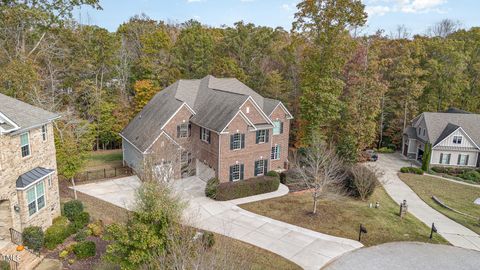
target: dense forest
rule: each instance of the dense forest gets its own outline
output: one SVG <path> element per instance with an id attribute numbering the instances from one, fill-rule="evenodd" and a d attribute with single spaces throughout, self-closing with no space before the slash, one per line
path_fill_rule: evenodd
<path id="1" fill-rule="evenodd" d="M 363 3 L 356 0 L 305 0 L 299 3 L 291 29 L 273 28 L 238 21 L 234 26 L 211 27 L 192 20 L 179 24 L 173 24 L 151 19 L 145 15 L 135 15 L 112 33 L 98 26 L 78 24 L 72 17 L 72 11 L 81 4 L 101 9 L 101 3 L 96 0 L 1 0 L 0 5 L 0 92 L 63 115 L 56 125 L 59 162 L 74 159 L 77 153 L 88 150 L 120 147 L 121 141 L 118 134 L 129 121 L 149 100 L 153 95 L 178 79 L 201 78 L 208 74 L 220 77 L 235 77 L 263 95 L 283 101 L 295 116 L 291 137 L 292 146 L 298 146 L 307 143 L 311 134 L 317 132 L 336 145 L 344 157 L 353 161 L 364 148 L 384 146 L 400 147 L 402 130 L 408 121 L 422 111 L 443 111 L 451 106 L 480 114 L 480 28 L 461 29 L 458 23 L 448 19 L 431 26 L 425 34 L 412 36 L 400 25 L 397 32 L 387 34 L 381 30 L 369 35 L 363 34 L 367 18 Z"/>

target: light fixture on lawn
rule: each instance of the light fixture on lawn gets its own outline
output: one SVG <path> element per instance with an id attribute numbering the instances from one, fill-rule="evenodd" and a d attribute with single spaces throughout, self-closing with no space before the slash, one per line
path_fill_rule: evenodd
<path id="1" fill-rule="evenodd" d="M 366 233 L 365 234 L 367 233 L 367 229 L 362 225 L 364 224 L 360 224 L 359 231 L 359 236 L 358 240 L 360 243 L 361 239 L 362 233 Z"/>

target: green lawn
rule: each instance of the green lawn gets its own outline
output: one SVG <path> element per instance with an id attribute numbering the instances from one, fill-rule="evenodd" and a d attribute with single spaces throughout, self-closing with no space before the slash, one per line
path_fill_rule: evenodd
<path id="1" fill-rule="evenodd" d="M 122 167 L 122 159 L 123 155 L 121 149 L 117 149 L 115 150 L 93 151 L 89 153 L 86 164 L 83 171 L 89 171 L 112 168 L 118 167 Z"/>
<path id="2" fill-rule="evenodd" d="M 478 219 L 480 216 L 480 205 L 476 205 L 473 203 L 475 199 L 480 198 L 480 188 L 459 184 L 429 176 L 406 174 L 399 174 L 400 178 L 408 185 L 430 206 L 448 217 L 461 224 L 480 234 L 480 223 Z M 476 220 L 457 213 L 443 207 L 433 201 L 432 196 L 435 196 L 448 206 L 452 208 L 475 217 L 479 217 Z"/>
<path id="3" fill-rule="evenodd" d="M 370 246 L 393 241 L 415 241 L 435 243 L 449 243 L 439 235 L 435 235 L 433 240 L 428 239 L 431 230 L 417 219 L 409 214 L 402 220 L 398 215 L 399 207 L 387 194 L 384 189 L 380 186 L 366 203 L 347 197 L 336 199 L 326 199 L 319 202 L 318 213 L 315 217 L 311 215 L 312 207 L 312 198 L 310 193 L 289 194 L 285 196 L 268 200 L 241 205 L 242 208 L 252 212 L 320 232 L 337 236 L 358 240 L 359 225 L 363 224 L 367 229 L 368 233 L 362 237 L 362 244 Z M 368 202 L 380 202 L 380 209 L 368 208 Z"/>

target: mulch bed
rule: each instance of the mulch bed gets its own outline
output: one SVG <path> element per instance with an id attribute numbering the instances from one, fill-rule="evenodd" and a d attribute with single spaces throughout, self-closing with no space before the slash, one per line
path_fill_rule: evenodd
<path id="1" fill-rule="evenodd" d="M 67 247 L 72 244 L 76 242 L 73 238 L 73 236 L 71 236 L 65 240 L 64 243 L 60 244 L 56 249 L 52 250 L 44 249 L 42 253 L 44 253 L 46 258 L 61 260 L 63 264 L 63 269 L 76 270 L 80 270 L 93 269 L 94 266 L 100 263 L 102 255 L 106 252 L 106 249 L 109 243 L 108 241 L 104 240 L 100 237 L 88 236 L 85 241 L 91 241 L 95 242 L 96 246 L 96 256 L 80 260 L 78 260 L 73 253 L 69 254 L 63 261 L 59 257 L 59 253 Z M 74 260 L 74 264 L 68 264 L 70 259 Z"/>

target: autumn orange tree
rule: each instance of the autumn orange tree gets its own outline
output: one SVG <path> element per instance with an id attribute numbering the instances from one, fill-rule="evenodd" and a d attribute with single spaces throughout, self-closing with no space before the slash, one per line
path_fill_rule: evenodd
<path id="1" fill-rule="evenodd" d="M 160 88 L 151 80 L 140 80 L 136 82 L 135 82 L 134 86 L 135 98 L 135 113 L 136 113 L 140 112 L 143 108 L 153 97 L 156 93 L 160 91 Z"/>

